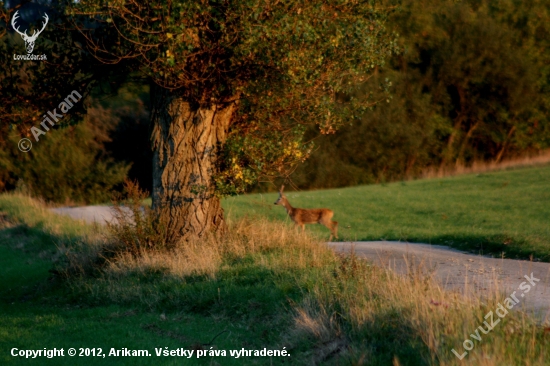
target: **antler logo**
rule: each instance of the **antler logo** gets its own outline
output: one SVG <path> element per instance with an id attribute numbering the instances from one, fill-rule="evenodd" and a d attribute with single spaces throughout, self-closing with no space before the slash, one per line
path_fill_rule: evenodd
<path id="1" fill-rule="evenodd" d="M 35 42 L 40 33 L 44 30 L 47 24 L 49 19 L 47 14 L 44 15 L 45 22 L 44 22 L 41 31 L 34 30 L 32 36 L 27 36 L 26 29 L 24 33 L 19 31 L 19 27 L 16 27 L 16 19 L 20 17 L 17 10 L 12 19 L 11 24 L 14 30 L 21 35 L 22 39 L 24 40 L 26 49 L 29 54 L 33 52 Z"/>

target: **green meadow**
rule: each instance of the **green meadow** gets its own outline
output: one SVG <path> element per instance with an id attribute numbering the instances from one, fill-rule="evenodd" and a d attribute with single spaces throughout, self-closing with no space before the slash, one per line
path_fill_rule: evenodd
<path id="1" fill-rule="evenodd" d="M 536 260 L 550 261 L 550 166 L 535 168 L 526 168 L 442 178 L 306 192 L 288 191 L 286 195 L 293 207 L 307 208 L 326 207 L 336 212 L 333 219 L 339 222 L 340 240 L 349 241 L 374 240 L 392 240 L 447 245 L 461 249 L 510 258 L 529 258 L 532 254 Z M 277 197 L 276 193 L 232 197 L 225 200 L 225 208 L 230 217 L 267 217 L 273 220 L 282 220 L 291 223 L 283 207 L 272 205 Z M 310 225 L 306 228 L 323 238 L 328 239 L 329 230 L 319 225 Z"/>

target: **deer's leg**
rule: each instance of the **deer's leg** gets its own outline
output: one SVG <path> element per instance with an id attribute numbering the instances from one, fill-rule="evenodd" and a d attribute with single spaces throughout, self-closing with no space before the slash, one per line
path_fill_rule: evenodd
<path id="1" fill-rule="evenodd" d="M 335 239 L 338 239 L 337 231 L 337 227 L 338 223 L 336 221 L 326 220 L 325 221 L 319 222 L 329 229 L 331 232 L 331 234 L 329 240 L 330 241 L 332 240 L 333 236 L 337 238 Z"/>
<path id="2" fill-rule="evenodd" d="M 319 221 L 319 224 L 321 224 L 326 227 L 331 231 L 331 234 L 328 241 L 331 241 L 333 236 L 333 232 L 332 225 L 331 226 L 330 221 L 322 220 L 324 221 Z"/>

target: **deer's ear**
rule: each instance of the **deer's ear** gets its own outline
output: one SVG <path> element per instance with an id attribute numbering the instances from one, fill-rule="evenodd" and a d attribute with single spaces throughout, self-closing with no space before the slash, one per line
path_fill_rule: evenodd
<path id="1" fill-rule="evenodd" d="M 284 185 L 282 185 L 279 192 L 282 194 L 282 193 L 284 189 Z"/>

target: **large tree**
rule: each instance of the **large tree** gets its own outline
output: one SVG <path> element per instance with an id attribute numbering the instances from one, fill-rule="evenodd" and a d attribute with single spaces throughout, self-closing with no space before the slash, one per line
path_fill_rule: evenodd
<path id="1" fill-rule="evenodd" d="M 321 133 L 331 133 L 375 102 L 364 97 L 355 99 L 355 90 L 394 50 L 395 42 L 384 28 L 386 9 L 379 8 L 376 1 L 321 0 L 307 1 L 218 0 L 158 1 L 115 1 L 83 0 L 69 3 L 65 12 L 71 27 L 83 36 L 82 47 L 115 74 L 138 73 L 151 85 L 153 169 L 153 205 L 171 240 L 184 240 L 224 228 L 225 224 L 220 199 L 221 195 L 238 193 L 261 178 L 287 174 L 289 166 L 306 158 L 312 146 L 302 139 L 307 124 L 317 124 Z"/>

